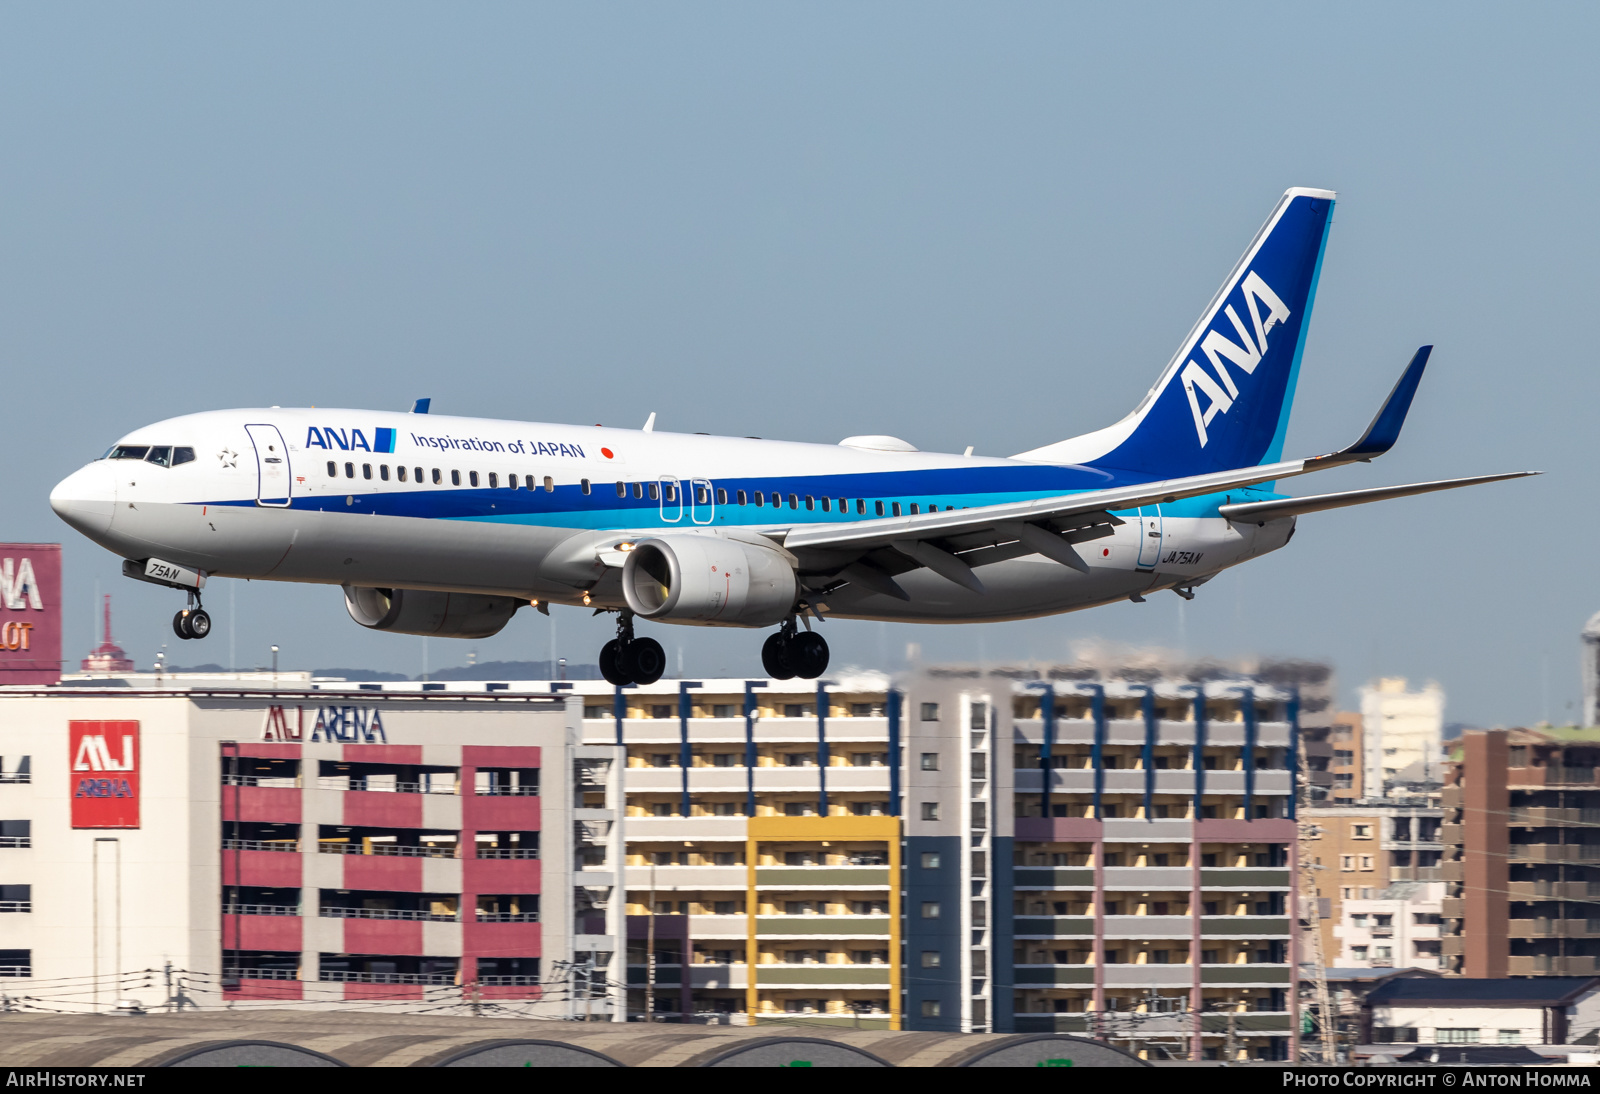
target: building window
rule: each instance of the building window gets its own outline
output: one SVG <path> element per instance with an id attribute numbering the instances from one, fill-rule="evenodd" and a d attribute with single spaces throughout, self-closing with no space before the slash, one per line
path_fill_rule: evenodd
<path id="1" fill-rule="evenodd" d="M 1348 871 L 1352 871 L 1355 869 L 1356 855 L 1341 855 L 1341 870 Z"/>
<path id="2" fill-rule="evenodd" d="M 1476 1028 L 1438 1028 L 1436 1032 L 1436 1042 L 1442 1044 L 1471 1044 L 1480 1042 L 1480 1030 Z"/>
<path id="3" fill-rule="evenodd" d="M 927 771 L 936 771 L 939 769 L 937 753 L 922 753 L 920 759 L 920 765 L 922 770 Z"/>
<path id="4" fill-rule="evenodd" d="M 935 821 L 939 820 L 939 803 L 935 802 L 923 802 L 921 805 L 921 819 L 925 821 Z"/>
<path id="5" fill-rule="evenodd" d="M 1360 855 L 1360 869 L 1364 871 L 1369 871 L 1373 869 L 1373 855 Z"/>
<path id="6" fill-rule="evenodd" d="M 921 918 L 926 919 L 936 919 L 940 917 L 940 902 L 921 902 Z"/>
<path id="7" fill-rule="evenodd" d="M 941 858 L 939 853 L 935 852 L 924 852 L 921 856 L 921 866 L 925 869 L 939 869 L 941 865 Z"/>
<path id="8" fill-rule="evenodd" d="M 1521 1030 L 1515 1029 L 1498 1029 L 1497 1043 L 1502 1044 L 1520 1044 L 1522 1040 L 1521 1034 Z"/>
<path id="9" fill-rule="evenodd" d="M 920 706 L 920 720 L 925 721 L 937 721 L 939 717 L 939 707 L 937 703 L 922 703 Z"/>
<path id="10" fill-rule="evenodd" d="M 941 953 L 938 951 L 921 951 L 921 967 L 926 968 L 937 968 L 941 967 Z"/>
<path id="11" fill-rule="evenodd" d="M 1372 825 L 1369 823 L 1359 823 L 1357 824 L 1352 824 L 1351 833 L 1351 838 L 1358 839 L 1372 839 Z"/>
<path id="12" fill-rule="evenodd" d="M 923 1000 L 921 1003 L 921 1016 L 925 1018 L 938 1018 L 941 1014 L 941 1003 L 936 1000 Z"/>

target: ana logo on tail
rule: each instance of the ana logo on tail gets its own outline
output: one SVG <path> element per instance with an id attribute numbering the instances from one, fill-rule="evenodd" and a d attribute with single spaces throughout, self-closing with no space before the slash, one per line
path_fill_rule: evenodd
<path id="1" fill-rule="evenodd" d="M 1247 375 L 1253 374 L 1268 349 L 1267 335 L 1274 325 L 1288 320 L 1290 312 L 1279 296 L 1252 270 L 1240 285 L 1245 310 L 1250 318 L 1254 337 L 1231 304 L 1223 310 L 1239 340 L 1237 344 L 1215 327 L 1207 331 L 1199 346 L 1215 371 L 1215 377 L 1192 357 L 1185 365 L 1181 378 L 1192 412 L 1199 443 L 1202 448 L 1209 442 L 1207 428 L 1218 414 L 1225 414 L 1240 397 L 1240 391 L 1223 360 L 1230 361 Z M 1196 388 L 1208 398 L 1210 404 L 1202 412 Z"/>

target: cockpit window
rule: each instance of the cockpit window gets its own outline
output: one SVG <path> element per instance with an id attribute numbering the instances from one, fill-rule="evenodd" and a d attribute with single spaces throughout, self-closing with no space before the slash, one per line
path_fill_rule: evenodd
<path id="1" fill-rule="evenodd" d="M 182 464 L 195 461 L 195 449 L 191 447 L 176 447 L 173 449 L 172 466 L 176 466 Z"/>
<path id="2" fill-rule="evenodd" d="M 109 454 L 110 459 L 144 460 L 149 450 L 149 446 L 129 445 L 118 445 L 113 448 Z"/>
<path id="3" fill-rule="evenodd" d="M 145 460 L 159 466 L 168 467 L 171 463 L 172 450 L 170 446 L 151 446 Z"/>

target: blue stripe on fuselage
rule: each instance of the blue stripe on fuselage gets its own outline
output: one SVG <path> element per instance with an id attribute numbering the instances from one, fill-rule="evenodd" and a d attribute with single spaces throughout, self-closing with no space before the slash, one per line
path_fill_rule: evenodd
<path id="1" fill-rule="evenodd" d="M 820 476 L 767 476 L 713 480 L 712 488 L 727 491 L 730 502 L 712 505 L 713 519 L 702 526 L 754 526 L 834 523 L 878 519 L 875 502 L 883 501 L 888 516 L 897 501 L 907 515 L 912 503 L 923 509 L 971 508 L 1140 483 L 1142 476 L 1117 476 L 1097 469 L 1075 466 L 1024 465 L 1011 467 L 951 468 Z M 694 526 L 691 502 L 684 496 L 681 517 L 675 521 L 663 520 L 661 500 L 633 497 L 633 481 L 627 481 L 627 497 L 616 497 L 614 482 L 594 482 L 587 496 L 577 484 L 558 486 L 554 491 L 479 487 L 404 489 L 294 497 L 292 509 L 587 529 Z M 1267 496 L 1258 491 L 1234 491 L 1227 495 L 1208 495 L 1162 506 L 1169 516 L 1211 516 L 1230 498 Z M 783 507 L 753 505 L 755 492 L 785 497 Z M 200 502 L 212 505 L 255 506 L 254 499 Z M 742 507 L 734 500 L 742 489 L 752 501 Z M 680 495 L 694 489 L 692 481 L 679 480 Z M 837 509 L 840 497 L 851 503 L 848 513 Z M 866 513 L 855 512 L 857 499 L 866 500 Z M 790 494 L 800 499 L 798 509 L 787 505 Z M 821 498 L 830 498 L 830 512 L 821 511 Z M 640 480 L 644 486 L 660 485 L 659 479 Z M 807 496 L 815 499 L 815 509 L 804 508 Z M 671 502 L 666 510 L 677 513 L 679 503 Z M 329 488 L 345 480 L 327 480 Z"/>

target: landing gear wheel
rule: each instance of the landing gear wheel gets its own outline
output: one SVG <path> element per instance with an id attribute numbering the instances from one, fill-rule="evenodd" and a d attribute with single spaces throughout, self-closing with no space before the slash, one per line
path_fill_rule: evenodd
<path id="1" fill-rule="evenodd" d="M 762 646 L 762 661 L 764 669 L 770 678 L 782 680 L 792 679 L 797 674 L 795 668 L 791 667 L 788 654 L 789 646 L 783 633 L 779 632 L 769 636 Z"/>
<path id="2" fill-rule="evenodd" d="M 819 634 L 808 631 L 796 634 L 787 642 L 786 659 L 799 677 L 806 679 L 816 679 L 826 671 L 830 659 L 828 646 L 825 639 Z"/>
<path id="3" fill-rule="evenodd" d="M 189 632 L 189 619 L 190 611 L 181 609 L 173 618 L 173 630 L 177 637 L 184 640 L 190 640 L 195 636 Z"/>
<path id="4" fill-rule="evenodd" d="M 621 668 L 621 654 L 624 647 L 620 640 L 614 639 L 609 641 L 603 646 L 599 656 L 599 668 L 604 680 L 616 686 L 626 686 L 634 682 Z"/>
<path id="5" fill-rule="evenodd" d="M 212 622 L 207 612 L 203 609 L 198 608 L 187 613 L 187 626 L 190 638 L 197 639 L 203 639 L 208 636 L 212 627 Z"/>
<path id="6" fill-rule="evenodd" d="M 666 655 L 660 643 L 650 637 L 636 639 L 626 645 L 621 652 L 620 666 L 635 684 L 644 685 L 652 684 L 659 680 L 666 668 Z"/>

